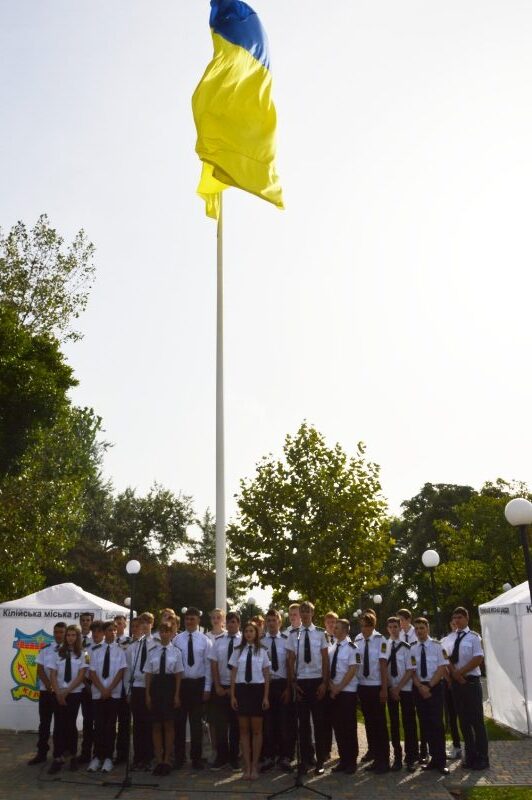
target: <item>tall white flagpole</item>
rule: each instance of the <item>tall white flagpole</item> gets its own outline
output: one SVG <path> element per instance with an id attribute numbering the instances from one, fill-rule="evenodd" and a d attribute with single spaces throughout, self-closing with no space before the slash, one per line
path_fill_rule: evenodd
<path id="1" fill-rule="evenodd" d="M 220 205 L 217 229 L 217 329 L 216 352 L 216 578 L 215 595 L 216 607 L 226 610 L 226 548 L 225 525 L 225 471 L 224 448 L 224 385 L 223 309 L 223 192 L 220 192 Z"/>

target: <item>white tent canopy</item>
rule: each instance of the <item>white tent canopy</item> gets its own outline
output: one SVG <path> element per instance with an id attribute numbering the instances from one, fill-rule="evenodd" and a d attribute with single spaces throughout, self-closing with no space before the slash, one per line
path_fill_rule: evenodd
<path id="1" fill-rule="evenodd" d="M 38 685 L 36 673 L 36 660 L 39 650 L 51 640 L 55 622 L 62 621 L 71 624 L 78 623 L 80 614 L 84 612 L 92 612 L 95 619 L 110 620 L 118 614 L 128 615 L 129 611 L 124 607 L 94 595 L 71 583 L 63 583 L 34 593 L 25 597 L 0 604 L 0 728 L 15 730 L 38 730 Z"/>
<path id="2" fill-rule="evenodd" d="M 522 733 L 532 736 L 532 607 L 528 582 L 524 582 L 490 601 L 479 606 L 480 617 L 486 664 L 488 691 L 494 719 Z"/>

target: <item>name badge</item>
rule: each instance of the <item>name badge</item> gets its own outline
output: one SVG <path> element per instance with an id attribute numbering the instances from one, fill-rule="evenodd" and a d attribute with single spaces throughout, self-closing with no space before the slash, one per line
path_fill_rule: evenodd
<path id="1" fill-rule="evenodd" d="M 360 653 L 356 653 L 356 663 L 359 664 L 361 663 L 361 655 Z"/>
<path id="2" fill-rule="evenodd" d="M 386 641 L 381 644 L 381 653 L 386 653 L 387 649 Z"/>
<path id="3" fill-rule="evenodd" d="M 416 665 L 416 660 L 415 656 L 412 655 L 411 658 L 411 665 L 415 667 Z"/>

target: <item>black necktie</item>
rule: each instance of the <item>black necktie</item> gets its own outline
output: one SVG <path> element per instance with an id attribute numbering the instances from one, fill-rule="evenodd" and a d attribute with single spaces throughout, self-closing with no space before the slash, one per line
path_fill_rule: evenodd
<path id="1" fill-rule="evenodd" d="M 161 652 L 159 671 L 159 675 L 166 675 L 166 647 L 163 647 L 162 654 Z"/>
<path id="2" fill-rule="evenodd" d="M 421 647 L 421 657 L 420 668 L 421 672 L 420 673 L 422 678 L 426 679 L 428 674 L 427 671 L 427 666 L 425 646 L 422 642 Z"/>
<path id="3" fill-rule="evenodd" d="M 305 629 L 304 652 L 304 660 L 307 664 L 311 662 L 311 654 L 310 639 L 309 632 L 308 628 Z"/>
<path id="4" fill-rule="evenodd" d="M 408 643 L 408 636 L 409 636 L 408 632 L 405 632 L 405 642 Z"/>
<path id="5" fill-rule="evenodd" d="M 249 684 L 252 680 L 252 648 L 253 647 L 249 646 L 247 655 L 245 671 L 245 681 Z"/>
<path id="6" fill-rule="evenodd" d="M 365 641 L 365 647 L 363 661 L 363 676 L 368 678 L 370 674 L 369 655 L 369 641 L 367 638 Z"/>
<path id="7" fill-rule="evenodd" d="M 390 661 L 391 671 L 391 676 L 395 678 L 398 676 L 397 660 L 396 653 L 396 647 L 395 642 L 392 642 L 391 655 Z"/>
<path id="8" fill-rule="evenodd" d="M 340 645 L 340 643 L 337 643 L 335 651 L 332 659 L 330 676 L 333 681 L 336 676 L 337 668 L 337 663 L 338 653 Z"/>
<path id="9" fill-rule="evenodd" d="M 233 653 L 234 647 L 234 636 L 232 636 L 231 635 L 227 653 L 227 658 L 228 666 L 229 668 L 229 661 Z"/>
<path id="10" fill-rule="evenodd" d="M 277 672 L 279 667 L 277 651 L 276 646 L 275 637 L 271 637 L 272 642 L 271 647 L 271 655 L 272 671 Z"/>
<path id="11" fill-rule="evenodd" d="M 192 667 L 194 664 L 194 653 L 193 648 L 192 633 L 189 633 L 188 648 L 188 656 L 187 658 L 188 666 Z"/>
<path id="12" fill-rule="evenodd" d="M 87 636 L 85 636 L 84 635 L 82 644 L 83 648 L 86 648 L 88 644 L 89 640 Z"/>
<path id="13" fill-rule="evenodd" d="M 465 634 L 464 632 L 459 632 L 456 637 L 454 644 L 452 653 L 449 660 L 453 664 L 458 663 L 459 657 L 459 651 L 460 643 Z"/>
<path id="14" fill-rule="evenodd" d="M 67 685 L 72 679 L 71 655 L 70 651 L 67 651 L 66 656 L 65 662 L 64 681 Z"/>
<path id="15" fill-rule="evenodd" d="M 109 677 L 110 669 L 110 645 L 107 645 L 107 649 L 104 657 L 102 673 L 102 678 L 106 679 Z"/>
<path id="16" fill-rule="evenodd" d="M 143 672 L 143 669 L 146 661 L 147 655 L 147 648 L 146 639 L 144 639 L 141 650 L 140 667 L 140 671 Z"/>

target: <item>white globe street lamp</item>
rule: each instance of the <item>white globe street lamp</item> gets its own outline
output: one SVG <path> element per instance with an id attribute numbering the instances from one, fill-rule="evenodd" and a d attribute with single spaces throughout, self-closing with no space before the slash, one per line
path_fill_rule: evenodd
<path id="1" fill-rule="evenodd" d="M 126 606 L 128 608 L 132 607 L 131 606 L 131 599 L 130 597 L 126 597 L 124 600 L 124 606 Z"/>
<path id="2" fill-rule="evenodd" d="M 437 567 L 440 562 L 440 558 L 438 553 L 435 550 L 429 549 L 423 553 L 422 557 L 422 561 L 424 566 L 429 569 L 433 569 Z"/>
<path id="3" fill-rule="evenodd" d="M 531 601 L 532 601 L 532 563 L 529 547 L 527 527 L 532 523 L 532 503 L 525 498 L 514 498 L 505 506 L 505 516 L 510 525 L 519 528 L 525 563 L 525 567 L 528 581 Z"/>
<path id="4" fill-rule="evenodd" d="M 378 605 L 382 604 L 383 600 L 382 596 L 380 594 L 376 594 L 373 596 L 373 600 L 374 604 Z"/>
<path id="5" fill-rule="evenodd" d="M 511 584 L 507 582 L 503 584 L 503 591 L 505 592 L 509 591 L 512 587 L 512 584 Z"/>
<path id="6" fill-rule="evenodd" d="M 438 637 L 441 637 L 441 629 L 439 609 L 437 601 L 435 574 L 435 570 L 440 562 L 440 557 L 436 550 L 428 549 L 422 555 L 421 559 L 424 566 L 429 570 L 430 576 L 434 615 L 437 629 L 436 632 Z"/>

